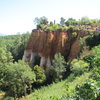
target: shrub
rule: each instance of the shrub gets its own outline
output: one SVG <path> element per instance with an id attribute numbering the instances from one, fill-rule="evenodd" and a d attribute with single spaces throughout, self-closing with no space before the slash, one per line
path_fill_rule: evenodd
<path id="1" fill-rule="evenodd" d="M 76 86 L 75 91 L 76 89 L 76 96 L 77 100 L 99 100 L 100 94 L 100 82 L 97 82 L 93 80 L 87 80 L 84 84 Z"/>
<path id="2" fill-rule="evenodd" d="M 36 76 L 36 82 L 34 83 L 40 84 L 38 83 L 43 83 L 46 79 L 46 77 L 44 73 L 44 71 L 40 66 L 36 65 L 35 67 L 34 65 L 34 72 Z"/>
<path id="3" fill-rule="evenodd" d="M 89 68 L 92 68 L 93 67 L 93 63 L 94 55 L 93 54 L 89 54 L 87 55 L 82 59 L 85 61 L 88 63 L 89 63 Z"/>
<path id="4" fill-rule="evenodd" d="M 77 37 L 77 33 L 75 32 L 72 33 L 72 34 L 75 39 Z"/>
<path id="5" fill-rule="evenodd" d="M 76 90 L 75 89 L 77 85 L 80 85 L 86 82 L 87 78 L 88 80 L 91 74 L 90 72 L 87 73 L 86 71 L 85 73 L 81 75 L 76 77 L 72 76 L 70 77 L 70 75 L 66 83 L 66 92 L 65 97 L 66 95 L 66 100 L 83 100 L 81 99 L 76 99 Z M 71 78 L 72 78 L 71 82 L 70 79 Z M 71 73 L 71 75 L 72 75 L 72 74 Z"/>
<path id="6" fill-rule="evenodd" d="M 100 45 L 98 46 L 97 46 L 94 48 L 93 49 L 94 56 L 92 64 L 93 68 L 93 76 L 95 80 L 100 80 Z"/>
<path id="7" fill-rule="evenodd" d="M 87 71 L 87 69 L 89 65 L 89 64 L 83 61 L 84 60 L 79 60 L 75 59 L 71 62 L 70 67 L 72 72 L 75 73 L 76 77 L 78 75 L 80 75 L 86 71 Z"/>
<path id="8" fill-rule="evenodd" d="M 46 77 L 47 81 L 46 79 L 47 83 L 51 83 L 54 82 L 57 77 L 57 74 L 53 67 L 52 66 L 46 71 L 46 75 L 47 79 Z"/>
<path id="9" fill-rule="evenodd" d="M 65 61 L 63 56 L 61 56 L 60 52 L 59 54 L 55 54 L 52 67 L 55 71 L 56 75 L 55 79 L 56 78 L 55 80 L 61 80 L 63 78 L 63 74 L 66 70 L 66 65 L 67 65 Z"/>
<path id="10" fill-rule="evenodd" d="M 35 80 L 35 75 L 34 73 L 28 65 L 23 61 L 18 61 L 18 64 L 17 62 L 13 63 L 11 63 L 5 66 L 2 71 L 4 72 L 0 73 L 0 76 L 1 76 L 2 73 L 3 75 L 2 79 L 1 77 L 0 77 L 0 81 L 1 81 L 3 82 L 2 87 L 3 85 L 6 89 L 7 87 L 8 92 L 7 90 L 7 94 L 16 98 L 17 97 L 19 97 L 23 95 L 26 95 L 27 91 L 27 89 L 29 89 L 31 93 L 31 85 Z"/>
<path id="11" fill-rule="evenodd" d="M 75 39 L 77 37 L 77 33 L 75 32 L 72 33 L 72 34 Z"/>
<path id="12" fill-rule="evenodd" d="M 100 34 L 97 35 L 89 36 L 90 37 L 86 38 L 86 42 L 87 46 L 89 46 L 91 50 L 94 46 L 98 46 L 100 43 Z"/>

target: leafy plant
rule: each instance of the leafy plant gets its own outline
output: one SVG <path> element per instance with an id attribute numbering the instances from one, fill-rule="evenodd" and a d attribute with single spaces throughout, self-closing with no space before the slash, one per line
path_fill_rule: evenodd
<path id="1" fill-rule="evenodd" d="M 63 56 L 61 56 L 60 52 L 58 55 L 57 53 L 54 57 L 52 68 L 55 70 L 56 74 L 56 79 L 54 80 L 61 80 L 63 77 L 63 72 L 67 71 L 66 70 L 66 65 L 67 65 L 65 61 Z"/>
<path id="2" fill-rule="evenodd" d="M 92 80 L 87 80 L 84 84 L 80 85 L 77 85 L 75 89 L 76 91 L 76 98 L 79 100 L 99 100 L 100 94 L 100 82 L 97 83 L 97 82 L 91 79 Z"/>
<path id="3" fill-rule="evenodd" d="M 40 66 L 36 65 L 35 67 L 34 65 L 34 72 L 36 76 L 36 82 L 34 83 L 40 84 L 38 83 L 43 83 L 46 79 L 46 77 L 44 73 L 44 71 Z"/>
<path id="4" fill-rule="evenodd" d="M 88 70 L 88 66 L 90 65 L 82 60 L 79 60 L 75 59 L 71 62 L 70 67 L 72 72 L 75 73 L 76 77 L 78 75 L 80 75 L 86 71 Z"/>
<path id="5" fill-rule="evenodd" d="M 3 77 L 0 77 L 0 81 L 4 82 L 3 83 L 2 86 L 6 88 L 8 89 L 5 91 L 8 91 L 7 94 L 16 98 L 17 97 L 19 97 L 23 95 L 26 95 L 27 91 L 27 89 L 29 89 L 31 93 L 31 85 L 35 80 L 35 75 L 34 73 L 28 65 L 23 61 L 18 61 L 18 64 L 17 62 L 8 64 L 9 65 L 5 65 L 5 67 L 2 67 L 2 74 L 0 71 L 0 76 L 3 75 Z"/>
<path id="6" fill-rule="evenodd" d="M 77 33 L 75 32 L 72 33 L 72 34 L 75 39 L 77 37 Z"/>

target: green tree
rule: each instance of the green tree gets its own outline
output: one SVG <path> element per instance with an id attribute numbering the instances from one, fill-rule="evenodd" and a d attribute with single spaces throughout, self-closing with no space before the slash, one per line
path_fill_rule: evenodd
<path id="1" fill-rule="evenodd" d="M 41 27 L 42 23 L 43 25 L 47 25 L 48 23 L 48 19 L 44 16 L 39 18 L 37 16 L 34 20 L 34 24 L 38 25 L 37 26 L 37 29 L 41 29 L 42 25 Z"/>
<path id="2" fill-rule="evenodd" d="M 99 80 L 100 82 L 100 45 L 98 46 L 97 46 L 94 48 L 93 49 L 94 57 L 92 61 L 94 62 L 92 64 L 93 68 L 93 76 L 95 80 Z"/>
<path id="3" fill-rule="evenodd" d="M 89 24 L 90 20 L 88 17 L 83 17 L 81 18 L 81 22 L 84 26 L 85 25 Z"/>
<path id="4" fill-rule="evenodd" d="M 65 23 L 66 26 L 73 25 L 77 25 L 78 23 L 75 19 L 71 18 L 69 18 Z"/>
<path id="5" fill-rule="evenodd" d="M 36 65 L 35 67 L 34 65 L 34 72 L 36 76 L 36 82 L 34 83 L 40 84 L 38 83 L 43 83 L 46 79 L 46 77 L 44 73 L 44 71 L 40 66 Z"/>
<path id="6" fill-rule="evenodd" d="M 13 58 L 10 52 L 8 51 L 7 50 L 6 46 L 2 41 L 0 44 L 0 63 L 5 63 L 14 61 L 13 60 Z"/>
<path id="7" fill-rule="evenodd" d="M 15 35 L 5 36 L 4 37 L 0 37 L 0 47 L 3 47 L 4 51 L 6 49 L 7 52 L 10 52 L 13 57 L 14 61 L 18 61 L 20 58 L 21 60 L 24 53 L 25 46 L 29 38 L 30 34 L 28 31 L 27 33 Z"/>
<path id="8" fill-rule="evenodd" d="M 24 95 L 26 96 L 27 90 L 30 90 L 31 93 L 31 85 L 35 80 L 35 74 L 32 70 L 25 62 L 20 60 L 20 62 L 19 60 L 17 64 L 17 62 L 8 64 L 4 67 L 0 66 L 2 69 L 2 74 L 0 71 L 0 75 L 1 76 L 3 75 L 2 79 L 1 77 L 0 77 L 0 81 L 1 81 L 3 82 L 2 87 L 3 85 L 6 89 L 7 87 L 8 93 L 7 91 L 8 95 L 10 95 L 16 98 L 21 96 Z"/>
<path id="9" fill-rule="evenodd" d="M 65 25 L 65 20 L 62 16 L 60 19 L 60 25 L 63 26 Z"/>
<path id="10" fill-rule="evenodd" d="M 63 77 L 63 72 L 67 71 L 66 70 L 66 63 L 63 56 L 61 56 L 60 52 L 59 54 L 55 54 L 52 67 L 55 71 L 56 75 L 55 79 L 56 78 L 55 80 L 61 80 Z"/>
<path id="11" fill-rule="evenodd" d="M 16 37 L 14 43 L 13 41 L 13 46 L 11 46 L 11 52 L 14 58 L 14 61 L 19 61 L 17 60 L 22 59 L 23 53 L 24 55 L 25 46 L 28 40 L 30 35 L 28 34 L 30 33 L 25 33 L 27 34 L 18 35 L 18 37 Z M 16 45 L 16 46 L 15 47 L 15 45 Z"/>
<path id="12" fill-rule="evenodd" d="M 87 72 L 88 68 L 89 64 L 86 62 L 82 60 L 79 60 L 75 59 L 71 62 L 70 67 L 72 72 L 77 76 L 78 75 L 82 75 L 86 70 Z"/>
<path id="13" fill-rule="evenodd" d="M 81 85 L 76 86 L 75 91 L 76 89 L 76 100 L 99 100 L 100 96 L 100 82 L 97 82 L 91 79 L 88 80 L 84 83 Z"/>

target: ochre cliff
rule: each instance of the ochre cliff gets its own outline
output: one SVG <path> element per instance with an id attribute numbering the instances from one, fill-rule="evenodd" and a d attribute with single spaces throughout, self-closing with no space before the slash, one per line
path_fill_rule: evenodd
<path id="1" fill-rule="evenodd" d="M 39 65 L 45 69 L 51 66 L 52 60 L 54 56 L 56 53 L 60 53 L 64 56 L 66 60 L 71 60 L 77 57 L 78 54 L 80 50 L 80 37 L 82 37 L 86 35 L 88 35 L 88 33 L 84 33 L 84 32 L 78 30 L 74 30 L 74 31 L 70 29 L 64 32 L 60 30 L 58 30 L 54 32 L 48 30 L 48 31 L 37 30 L 33 30 L 30 38 L 25 48 L 24 54 L 23 56 L 23 60 L 29 62 L 30 65 L 34 65 L 36 62 L 37 58 L 40 59 Z M 72 34 L 75 33 L 77 34 Z"/>

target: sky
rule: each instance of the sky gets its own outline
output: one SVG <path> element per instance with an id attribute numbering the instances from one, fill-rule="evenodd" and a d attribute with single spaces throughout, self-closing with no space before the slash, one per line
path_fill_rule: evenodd
<path id="1" fill-rule="evenodd" d="M 71 17 L 76 19 L 80 19 L 81 17 L 86 16 L 92 19 L 100 18 L 100 0 L 0 0 L 0 34 L 9 34 L 24 33 L 28 31 L 30 32 L 35 28 L 34 21 L 35 17 L 40 17 L 44 16 L 48 18 L 49 22 L 50 21 L 56 20 L 57 24 L 59 22 L 61 17 L 65 17 L 63 18 L 67 19 Z"/>

